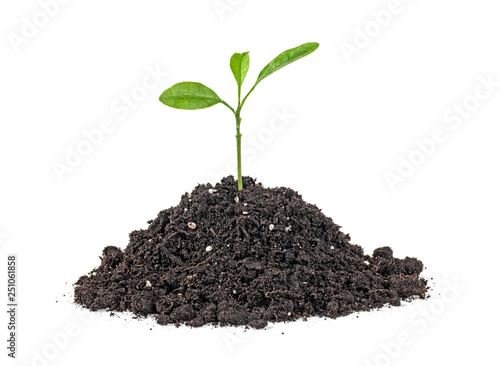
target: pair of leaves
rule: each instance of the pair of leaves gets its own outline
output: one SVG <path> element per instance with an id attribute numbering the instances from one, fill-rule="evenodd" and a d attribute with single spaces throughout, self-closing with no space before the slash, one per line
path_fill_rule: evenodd
<path id="1" fill-rule="evenodd" d="M 194 82 L 181 82 L 164 91 L 160 97 L 160 101 L 168 106 L 179 109 L 193 110 L 207 108 L 223 102 L 217 94 L 211 89 L 200 83 Z M 258 77 L 256 82 L 251 90 L 265 78 L 282 68 L 308 55 L 313 52 L 318 48 L 319 44 L 314 42 L 306 43 L 297 47 L 284 51 L 263 68 Z M 239 89 L 245 78 L 249 68 L 249 52 L 235 53 L 230 60 L 230 67 L 235 78 Z"/>

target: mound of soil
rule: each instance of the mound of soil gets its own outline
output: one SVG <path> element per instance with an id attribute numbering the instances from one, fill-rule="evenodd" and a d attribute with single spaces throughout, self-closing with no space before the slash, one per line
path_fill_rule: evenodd
<path id="1" fill-rule="evenodd" d="M 198 185 L 191 194 L 183 194 L 179 205 L 160 212 L 157 218 L 149 222 L 149 229 L 134 231 L 130 234 L 130 242 L 124 251 L 111 245 L 104 249 L 100 266 L 78 280 L 75 285 L 75 301 L 91 310 L 130 311 L 142 317 L 153 313 L 160 324 L 185 324 L 196 327 L 206 324 L 233 325 L 246 325 L 256 328 L 263 328 L 270 322 L 291 321 L 312 316 L 335 318 L 355 312 L 379 308 L 386 304 L 397 306 L 402 300 L 426 296 L 427 282 L 419 276 L 423 268 L 422 262 L 414 258 L 396 259 L 389 247 L 377 248 L 372 256 L 364 255 L 362 247 L 350 243 L 349 235 L 343 234 L 338 226 L 314 205 L 304 202 L 298 193 L 288 188 L 265 188 L 248 177 L 244 177 L 244 190 L 238 191 L 234 177 L 226 177 L 214 187 L 210 184 Z"/>

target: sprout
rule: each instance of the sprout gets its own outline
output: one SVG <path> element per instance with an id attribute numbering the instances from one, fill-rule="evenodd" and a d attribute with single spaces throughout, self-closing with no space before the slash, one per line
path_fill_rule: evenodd
<path id="1" fill-rule="evenodd" d="M 241 136 L 240 127 L 242 119 L 241 116 L 241 110 L 248 97 L 259 83 L 268 76 L 280 69 L 312 53 L 319 47 L 319 43 L 309 42 L 283 52 L 275 58 L 263 68 L 254 84 L 242 100 L 241 97 L 241 88 L 249 68 L 249 52 L 239 53 L 234 53 L 230 60 L 230 67 L 236 81 L 238 90 L 238 106 L 234 108 L 224 101 L 211 89 L 200 83 L 194 82 L 184 82 L 178 83 L 163 92 L 159 99 L 163 103 L 168 106 L 174 108 L 188 110 L 194 110 L 207 108 L 220 103 L 229 108 L 235 117 L 236 123 L 238 190 L 242 190 L 241 148 Z"/>

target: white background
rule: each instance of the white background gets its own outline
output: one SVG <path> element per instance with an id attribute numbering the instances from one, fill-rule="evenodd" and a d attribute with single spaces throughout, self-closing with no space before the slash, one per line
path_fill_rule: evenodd
<path id="1" fill-rule="evenodd" d="M 154 0 L 136 1 L 68 1 L 44 18 L 39 1 L 3 1 L 0 7 L 1 40 L 0 75 L 0 166 L 2 175 L 0 197 L 1 287 L 6 294 L 6 253 L 19 255 L 19 357 L 9 365 L 173 364 L 177 362 L 229 365 L 257 363 L 355 365 L 489 364 L 496 359 L 497 340 L 485 332 L 499 327 L 498 310 L 499 198 L 500 66 L 500 8 L 498 1 L 402 0 L 383 27 L 374 23 L 375 15 L 394 10 L 387 1 L 219 1 L 229 7 L 218 12 L 213 0 L 177 1 Z M 243 333 L 237 329 L 204 327 L 196 329 L 154 326 L 153 321 L 126 321 L 105 313 L 94 316 L 71 305 L 71 284 L 98 264 L 104 245 L 127 246 L 128 232 L 142 227 L 161 210 L 177 204 L 181 195 L 199 183 L 213 181 L 213 172 L 223 171 L 235 154 L 234 121 L 229 111 L 221 105 L 202 111 L 177 111 L 160 104 L 158 97 L 164 89 L 179 81 L 199 81 L 214 89 L 225 100 L 234 105 L 236 86 L 228 65 L 232 52 L 251 51 L 245 91 L 251 86 L 261 68 L 281 51 L 312 40 L 322 44 L 316 52 L 262 81 L 244 107 L 242 129 L 245 138 L 255 136 L 261 149 L 244 162 L 244 174 L 258 178 L 265 186 L 291 186 L 335 220 L 369 253 L 382 244 L 391 246 L 397 256 L 415 256 L 422 260 L 437 289 L 430 300 L 335 320 L 319 320 L 275 325 L 266 330 Z M 66 164 L 67 151 L 86 139 L 83 131 L 94 130 L 107 117 L 114 126 L 82 161 L 59 179 L 52 166 L 56 163 Z M 139 92 L 148 68 L 167 73 L 128 112 L 122 108 L 121 96 Z M 420 163 L 391 189 L 386 179 L 387 171 L 397 175 L 400 160 L 412 157 Z M 430 139 L 437 128 L 446 137 L 423 156 L 414 141 Z M 272 132 L 277 110 L 295 115 L 285 129 Z M 467 100 L 471 113 L 461 120 L 449 110 Z M 480 77 L 498 83 L 488 96 L 480 85 Z M 2 311 L 1 339 L 7 338 L 6 314 Z M 356 45 L 360 46 L 350 59 L 342 49 Z M 477 87 L 483 100 L 475 105 Z M 2 344 L 2 365 L 8 357 Z M 361 42 L 367 26 L 371 36 Z M 24 20 L 38 24 L 33 31 Z"/>

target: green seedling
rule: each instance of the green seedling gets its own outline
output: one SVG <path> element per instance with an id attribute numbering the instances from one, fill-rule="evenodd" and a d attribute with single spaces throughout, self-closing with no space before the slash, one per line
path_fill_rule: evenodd
<path id="1" fill-rule="evenodd" d="M 318 43 L 312 42 L 303 44 L 297 47 L 284 51 L 263 68 L 254 84 L 242 100 L 241 97 L 241 88 L 249 68 L 249 52 L 239 53 L 233 54 L 230 60 L 230 68 L 236 80 L 238 91 L 238 103 L 237 108 L 234 108 L 224 101 L 211 89 L 201 83 L 193 82 L 182 82 L 174 85 L 162 93 L 159 100 L 167 106 L 178 109 L 191 110 L 204 109 L 215 105 L 221 103 L 231 110 L 235 117 L 236 121 L 237 158 L 238 180 L 238 190 L 242 190 L 241 148 L 241 138 L 240 127 L 242 119 L 241 116 L 241 110 L 248 97 L 259 83 L 268 76 L 280 69 L 312 53 L 319 47 Z"/>

